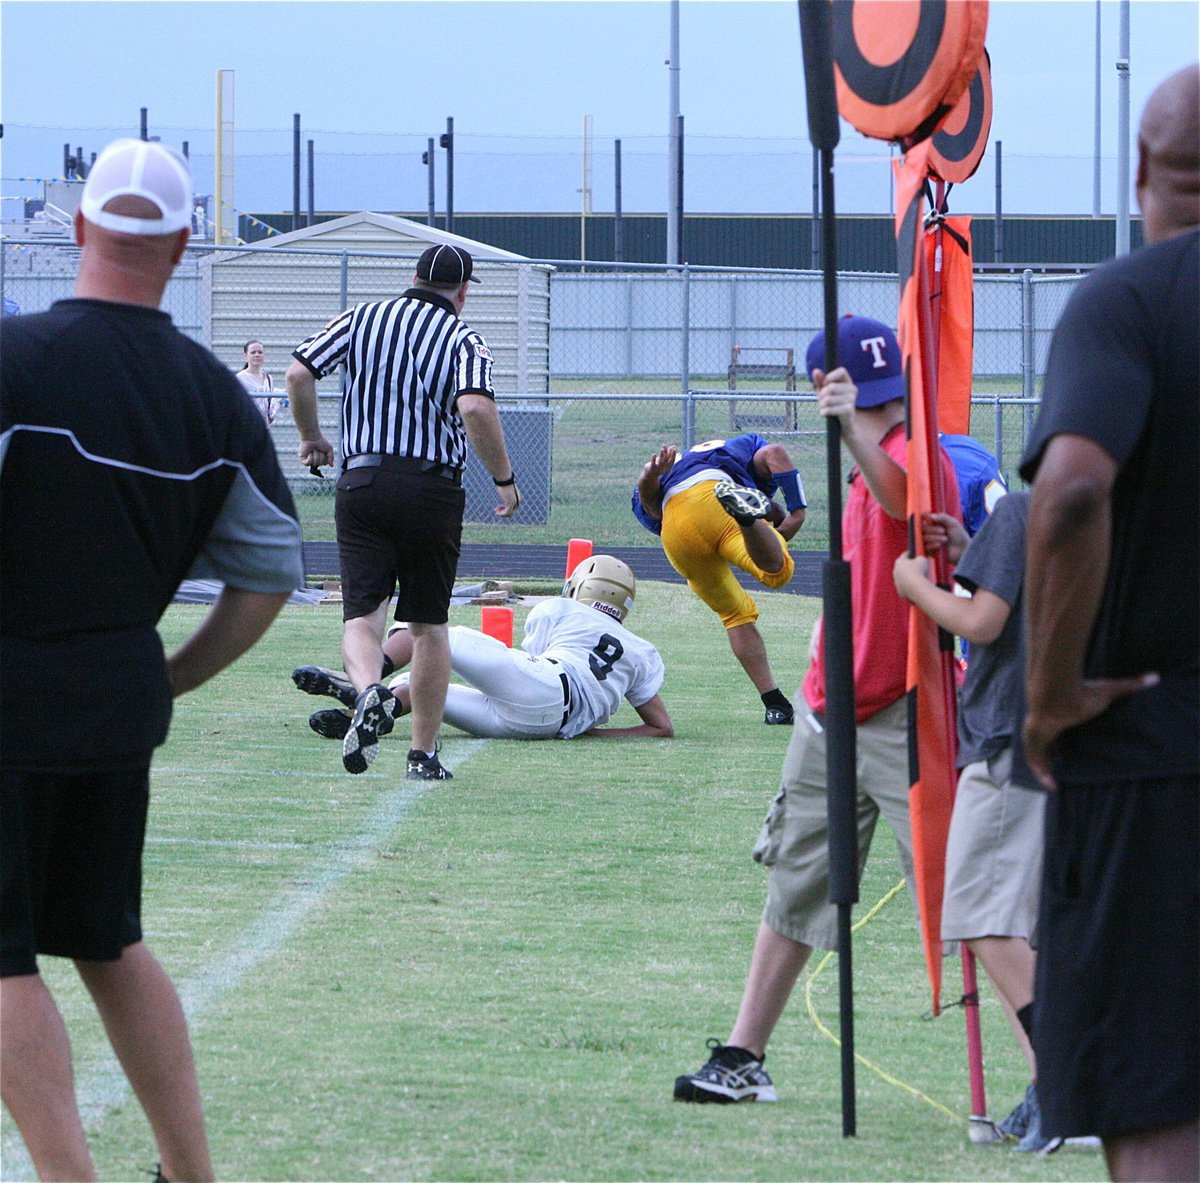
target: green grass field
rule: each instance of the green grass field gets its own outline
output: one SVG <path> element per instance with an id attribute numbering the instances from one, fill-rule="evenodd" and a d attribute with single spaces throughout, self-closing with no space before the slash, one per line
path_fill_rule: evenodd
<path id="1" fill-rule="evenodd" d="M 858 1067 L 858 1138 L 841 1137 L 839 1053 L 816 1023 L 838 1030 L 836 961 L 802 978 L 767 1057 L 781 1097 L 778 1105 L 686 1106 L 671 1101 L 672 1078 L 702 1063 L 706 1036 L 726 1037 L 737 1004 L 766 883 L 748 853 L 776 785 L 788 732 L 762 726 L 762 710 L 711 615 L 682 587 L 645 583 L 630 623 L 664 651 L 675 741 L 484 742 L 446 731 L 443 752 L 454 781 L 411 785 L 402 779 L 403 723 L 365 776 L 346 775 L 336 746 L 313 736 L 305 721 L 314 704 L 287 677 L 296 663 L 336 663 L 341 614 L 334 606 L 288 607 L 266 640 L 232 670 L 178 703 L 171 738 L 155 761 L 144 911 L 147 938 L 178 984 L 191 1020 L 218 1175 L 237 1180 L 708 1180 L 1097 1180 L 1106 1177 L 1099 1151 L 1065 1150 L 1045 1160 L 967 1140 L 968 1089 L 961 1010 L 931 1020 L 912 908 L 901 891 L 855 937 L 857 1050 L 881 1071 Z M 43 968 L 67 1015 L 97 1166 L 104 1180 L 144 1179 L 156 1160 L 148 1129 L 116 1068 L 70 966 L 46 958 Z M 780 680 L 789 690 L 799 680 L 816 601 L 780 594 L 761 594 L 762 626 Z M 985 988 L 982 1012 L 992 1116 L 1003 1116 L 1023 1092 L 1026 1074 L 993 995 Z M 878 833 L 856 918 L 901 878 L 887 827 Z M 4 1131 L 4 1179 L 32 1178 L 10 1121 Z M 204 608 L 176 606 L 163 620 L 170 646 L 194 628 Z M 947 963 L 946 997 L 957 997 L 958 962 Z M 478 608 L 454 608 L 455 622 L 478 624 Z"/>
<path id="2" fill-rule="evenodd" d="M 549 521 L 539 524 L 518 516 L 507 522 L 466 523 L 463 538 L 467 542 L 555 543 L 570 537 L 587 537 L 613 545 L 646 545 L 653 541 L 632 515 L 629 508 L 632 489 L 644 463 L 662 444 L 681 442 L 681 405 L 669 381 L 639 379 L 637 392 L 623 391 L 620 380 L 556 382 L 556 393 L 602 396 L 550 401 L 553 412 Z M 826 426 L 810 400 L 786 404 L 753 399 L 754 389 L 741 389 L 731 418 L 731 401 L 723 397 L 695 400 L 695 441 L 725 438 L 744 430 L 755 430 L 786 446 L 797 464 L 809 504 L 808 520 L 792 544 L 793 549 L 824 551 L 828 548 Z M 293 485 L 306 539 L 334 539 L 332 481 L 318 482 L 305 478 Z M 1017 488 L 1016 464 L 1025 428 L 1025 407 L 1003 406 L 1000 427 L 1004 468 Z M 996 404 L 977 400 L 972 417 L 972 434 L 995 452 Z M 978 397 L 1020 389 L 1019 380 L 1004 380 L 979 381 Z M 842 472 L 847 477 L 852 463 L 843 449 Z M 520 440 L 510 439 L 510 451 L 520 456 Z M 784 406 L 793 406 L 794 420 L 784 421 Z M 660 396 L 653 400 L 637 394 Z"/>

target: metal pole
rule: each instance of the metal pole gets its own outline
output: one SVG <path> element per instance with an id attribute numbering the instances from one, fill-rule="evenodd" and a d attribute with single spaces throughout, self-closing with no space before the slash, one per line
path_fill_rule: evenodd
<path id="1" fill-rule="evenodd" d="M 301 205 L 301 116 L 296 112 L 293 116 L 293 176 L 292 231 L 300 229 Z"/>
<path id="2" fill-rule="evenodd" d="M 434 141 L 431 136 L 427 141 L 427 150 L 422 156 L 422 161 L 427 165 L 428 181 L 427 225 L 436 226 L 435 195 L 435 156 Z"/>
<path id="3" fill-rule="evenodd" d="M 1032 421 L 1033 401 L 1035 397 L 1035 334 L 1033 289 L 1032 285 L 1033 271 L 1026 268 L 1022 273 L 1021 285 L 1022 297 L 1022 385 L 1023 407 L 1022 452 Z"/>
<path id="4" fill-rule="evenodd" d="M 1128 253 L 1130 248 L 1130 14 L 1129 0 L 1122 0 L 1121 5 L 1119 56 L 1116 65 L 1118 80 L 1118 146 L 1116 252 L 1119 256 Z"/>
<path id="5" fill-rule="evenodd" d="M 686 258 L 686 253 L 684 247 L 684 117 L 681 113 L 678 117 L 677 155 L 677 182 L 676 186 L 677 200 L 677 206 L 673 215 L 676 220 L 676 232 L 675 237 L 677 256 L 677 260 Z"/>
<path id="6" fill-rule="evenodd" d="M 1094 79 L 1094 158 L 1093 181 L 1093 217 L 1099 217 L 1101 213 L 1101 112 L 1101 0 L 1096 0 L 1095 9 L 1095 30 L 1094 34 L 1095 46 Z"/>
<path id="7" fill-rule="evenodd" d="M 342 251 L 340 258 L 339 285 L 339 297 L 338 310 L 345 310 L 349 303 L 348 290 L 348 252 Z"/>
<path id="8" fill-rule="evenodd" d="M 144 141 L 148 140 L 148 109 L 144 107 L 140 109 L 140 134 L 139 138 Z"/>
<path id="9" fill-rule="evenodd" d="M 1003 244 L 1002 195 L 1002 142 L 998 139 L 995 143 L 995 205 L 994 228 L 994 262 L 1002 262 L 1004 257 Z"/>
<path id="10" fill-rule="evenodd" d="M 623 261 L 622 190 L 621 144 L 621 139 L 615 139 L 614 145 L 614 261 L 619 262 Z"/>
<path id="11" fill-rule="evenodd" d="M 694 404 L 690 395 L 690 269 L 685 263 L 682 270 L 681 297 L 682 302 L 681 319 L 682 336 L 681 343 L 681 396 L 683 401 L 682 412 L 682 446 L 685 451 L 694 444 Z"/>
<path id="12" fill-rule="evenodd" d="M 822 569 L 827 707 L 825 724 L 827 803 L 829 835 L 829 901 L 837 910 L 843 1137 L 856 1136 L 856 1106 L 851 909 L 858 899 L 857 780 L 850 567 L 843 554 L 840 431 L 836 419 L 826 419 L 826 447 L 829 532 L 829 556 Z M 834 187 L 834 152 L 840 136 L 834 84 L 830 5 L 823 0 L 798 0 L 810 141 L 820 154 L 825 371 L 830 373 L 838 364 L 837 263 Z"/>
<path id="13" fill-rule="evenodd" d="M 314 141 L 310 138 L 307 142 L 307 212 L 306 225 L 315 225 L 315 194 Z"/>
<path id="14" fill-rule="evenodd" d="M 447 232 L 453 233 L 454 211 L 453 179 L 454 153 L 454 146 L 453 117 L 447 117 L 447 131 L 441 136 L 441 146 L 447 150 L 446 167 L 446 227 Z"/>
<path id="15" fill-rule="evenodd" d="M 182 153 L 184 157 L 190 161 L 189 142 L 184 140 L 182 143 Z"/>
<path id="16" fill-rule="evenodd" d="M 670 45 L 667 63 L 669 70 L 669 106 L 668 135 L 669 139 L 668 172 L 667 239 L 666 263 L 678 264 L 680 256 L 675 212 L 679 204 L 678 183 L 678 168 L 679 146 L 678 142 L 680 101 L 679 72 L 679 0 L 671 0 L 670 11 Z"/>
<path id="17" fill-rule="evenodd" d="M 814 146 L 812 154 L 812 208 L 811 231 L 811 265 L 814 270 L 821 268 L 820 249 L 821 234 L 820 219 L 820 153 Z"/>
<path id="18" fill-rule="evenodd" d="M 71 155 L 70 142 L 63 144 L 63 155 L 62 172 L 61 174 L 64 179 L 68 176 L 69 170 L 69 160 Z"/>
<path id="19" fill-rule="evenodd" d="M 590 211 L 591 199 L 590 115 L 583 115 L 583 140 L 581 184 L 580 261 L 585 261 L 587 257 L 586 248 L 586 239 L 587 217 Z"/>

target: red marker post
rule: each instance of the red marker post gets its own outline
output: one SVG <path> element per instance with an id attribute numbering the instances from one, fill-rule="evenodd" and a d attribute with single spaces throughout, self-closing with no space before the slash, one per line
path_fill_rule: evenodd
<path id="1" fill-rule="evenodd" d="M 514 613 L 511 607 L 504 606 L 486 605 L 481 608 L 481 630 L 484 634 L 495 638 L 511 649 L 513 641 Z"/>

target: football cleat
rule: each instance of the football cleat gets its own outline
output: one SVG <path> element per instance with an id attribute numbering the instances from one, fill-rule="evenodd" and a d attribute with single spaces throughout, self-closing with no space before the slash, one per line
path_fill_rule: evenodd
<path id="1" fill-rule="evenodd" d="M 406 780 L 446 780 L 453 779 L 452 773 L 441 764 L 437 753 L 429 755 L 417 749 L 410 749 L 407 759 L 406 774 Z"/>
<path id="2" fill-rule="evenodd" d="M 756 521 L 765 519 L 769 516 L 770 499 L 758 489 L 739 485 L 732 481 L 720 481 L 714 487 L 714 494 L 724 510 L 742 526 L 752 525 Z"/>
<path id="3" fill-rule="evenodd" d="M 292 680 L 298 688 L 308 694 L 327 696 L 335 698 L 348 708 L 353 709 L 356 703 L 357 693 L 347 674 L 316 666 L 302 666 L 295 669 L 292 674 Z"/>
<path id="4" fill-rule="evenodd" d="M 366 688 L 357 698 L 352 719 L 343 741 L 343 764 L 347 771 L 353 774 L 359 774 L 365 771 L 378 755 L 379 739 L 393 730 L 393 716 L 396 703 L 390 692 L 379 683 Z"/>
<path id="5" fill-rule="evenodd" d="M 347 712 L 334 708 L 317 711 L 310 715 L 309 722 L 310 728 L 316 733 L 324 738 L 330 739 L 343 740 L 349 730 L 351 722 L 351 717 Z"/>

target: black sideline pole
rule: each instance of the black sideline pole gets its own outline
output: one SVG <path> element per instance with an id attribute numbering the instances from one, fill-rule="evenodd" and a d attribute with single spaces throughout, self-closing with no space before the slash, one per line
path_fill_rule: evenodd
<path id="1" fill-rule="evenodd" d="M 843 1136 L 856 1136 L 851 909 L 858 900 L 854 704 L 850 566 L 843 558 L 841 524 L 842 502 L 839 423 L 833 418 L 827 420 L 826 442 L 831 553 L 823 568 L 823 604 L 827 711 L 825 720 L 830 876 L 830 901 L 837 909 Z M 820 156 L 825 352 L 825 373 L 837 368 L 837 269 L 833 163 L 839 133 L 828 0 L 798 0 L 810 140 Z"/>

